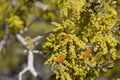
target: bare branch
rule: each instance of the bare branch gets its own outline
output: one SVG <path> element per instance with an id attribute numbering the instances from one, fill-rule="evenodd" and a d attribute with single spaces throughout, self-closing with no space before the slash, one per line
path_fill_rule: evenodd
<path id="1" fill-rule="evenodd" d="M 49 35 L 51 35 L 49 34 L 54 32 L 52 31 L 49 32 L 38 36 L 33 39 L 32 38 L 32 42 L 36 45 L 40 42 L 39 41 Z"/>
<path id="2" fill-rule="evenodd" d="M 16 38 L 19 40 L 22 45 L 26 47 L 27 45 L 27 41 L 26 43 L 24 39 L 20 34 L 16 34 Z"/>
<path id="3" fill-rule="evenodd" d="M 22 80 L 22 76 L 27 70 L 28 72 L 28 67 L 26 68 L 19 73 L 19 80 Z"/>
<path id="4" fill-rule="evenodd" d="M 36 80 L 43 80 L 38 74 L 34 68 L 33 64 L 34 66 L 34 58 L 33 51 L 31 50 L 29 50 L 28 57 L 28 66 L 19 73 L 19 80 L 22 80 L 22 76 L 26 71 L 30 71 L 31 74 L 36 78 L 38 79 Z M 40 79 L 37 78 L 40 77 Z"/>
<path id="5" fill-rule="evenodd" d="M 27 67 L 22 70 L 19 74 L 19 80 L 22 80 L 22 76 L 26 71 L 30 71 L 31 74 L 38 80 L 43 80 L 41 76 L 39 75 L 38 74 L 34 68 L 33 63 L 34 65 L 34 57 L 33 53 L 40 54 L 44 53 L 43 52 L 38 50 L 34 50 L 34 48 L 33 49 L 29 50 L 27 49 L 28 45 L 28 44 L 25 40 L 23 36 L 22 38 L 22 34 L 27 31 L 32 24 L 40 18 L 39 16 L 38 18 L 37 18 L 28 25 L 28 27 L 26 27 L 17 34 L 16 33 L 16 37 L 20 42 L 26 49 L 25 48 L 24 53 L 27 53 L 28 51 L 28 60 L 27 65 L 28 63 Z M 50 31 L 50 32 L 40 35 L 32 39 L 33 44 L 34 42 L 34 46 L 35 48 L 35 45 L 37 45 L 39 41 L 43 38 L 47 36 L 51 33 L 53 33 L 53 31 Z"/>
<path id="6" fill-rule="evenodd" d="M 44 52 L 37 50 L 32 50 L 32 52 L 38 54 L 42 54 Z"/>
<path id="7" fill-rule="evenodd" d="M 28 27 L 23 28 L 25 29 L 19 31 L 20 34 L 22 34 L 28 30 Z"/>
<path id="8" fill-rule="evenodd" d="M 14 8 L 17 4 L 17 0 L 12 0 L 12 5 Z"/>
<path id="9" fill-rule="evenodd" d="M 8 38 L 8 32 L 9 34 L 8 29 L 8 25 L 5 25 L 5 33 L 3 39 L 0 43 L 0 54 L 2 50 L 2 49 L 6 43 Z"/>
<path id="10" fill-rule="evenodd" d="M 43 36 L 39 36 L 35 37 L 33 40 L 32 38 L 32 41 L 36 46 L 40 40 L 41 39 L 45 37 Z"/>
<path id="11" fill-rule="evenodd" d="M 46 10 L 50 7 L 49 6 L 38 1 L 37 0 L 34 4 L 35 6 L 44 10 Z"/>
<path id="12" fill-rule="evenodd" d="M 117 59 L 113 60 L 111 60 L 105 63 L 100 65 L 98 68 L 102 68 L 108 66 L 106 65 L 112 64 L 120 60 L 120 55 Z"/>

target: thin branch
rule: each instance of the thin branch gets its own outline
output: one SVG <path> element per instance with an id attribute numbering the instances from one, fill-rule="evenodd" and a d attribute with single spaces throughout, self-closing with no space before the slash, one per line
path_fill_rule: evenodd
<path id="1" fill-rule="evenodd" d="M 44 52 L 37 50 L 32 50 L 32 52 L 38 54 L 42 54 Z"/>
<path id="2" fill-rule="evenodd" d="M 0 54 L 2 50 L 2 49 L 6 42 L 4 39 L 0 42 Z"/>
<path id="3" fill-rule="evenodd" d="M 21 36 L 23 35 L 17 34 L 16 33 L 16 37 L 24 47 L 27 47 L 27 42 L 25 42 L 25 39 Z"/>
<path id="4" fill-rule="evenodd" d="M 18 32 L 21 34 L 22 34 L 27 31 L 28 31 L 28 27 L 26 27 Z"/>
<path id="5" fill-rule="evenodd" d="M 105 67 L 110 64 L 112 64 L 120 60 L 120 55 L 117 59 L 109 61 L 108 62 L 101 65 L 100 66 L 101 68 Z"/>
<path id="6" fill-rule="evenodd" d="M 44 52 L 37 50 L 32 50 L 33 53 L 38 54 L 42 54 Z M 26 48 L 23 52 L 24 54 L 28 52 L 28 50 Z"/>
<path id="7" fill-rule="evenodd" d="M 33 40 L 32 38 L 32 42 L 36 45 L 39 43 L 40 39 L 44 38 L 44 36 L 39 36 L 35 37 Z"/>
<path id="8" fill-rule="evenodd" d="M 112 61 L 108 61 L 108 62 L 101 65 L 100 66 L 99 68 L 101 68 L 105 67 L 110 64 L 111 64 L 115 63 L 111 60 Z"/>
<path id="9" fill-rule="evenodd" d="M 30 71 L 31 74 L 36 78 L 38 79 L 36 80 L 44 80 L 42 78 L 42 77 L 39 76 L 35 69 L 34 68 L 33 64 L 34 66 L 34 58 L 33 51 L 29 50 L 28 55 L 28 66 L 19 73 L 19 80 L 22 80 L 22 76 L 25 72 Z M 38 78 L 39 77 L 41 78 L 39 79 Z"/>
<path id="10" fill-rule="evenodd" d="M 53 33 L 53 31 L 49 31 L 51 32 L 48 32 L 44 34 L 42 34 L 38 36 L 33 39 L 32 38 L 32 42 L 36 45 L 40 42 L 39 41 L 52 33 Z"/>
<path id="11" fill-rule="evenodd" d="M 35 6 L 44 10 L 50 9 L 49 8 L 49 6 L 38 1 L 37 0 L 34 4 Z"/>
<path id="12" fill-rule="evenodd" d="M 38 80 L 43 80 L 41 76 L 40 77 L 34 68 L 34 57 L 33 53 L 40 54 L 43 52 L 41 51 L 32 49 L 30 50 L 26 49 L 25 48 L 24 53 L 28 52 L 28 60 L 27 65 L 28 63 L 27 67 L 22 70 L 19 74 L 19 80 L 22 80 L 22 75 L 27 71 L 28 71 Z M 17 34 L 16 36 L 17 38 L 24 47 L 26 48 L 29 46 L 26 44 L 29 44 L 25 41 L 24 36 L 23 38 L 21 34 Z M 41 36 L 38 36 L 32 39 L 32 42 L 35 43 L 39 41 L 41 40 L 39 39 L 46 37 L 44 36 L 48 35 L 48 33 L 45 34 Z M 35 46 L 34 45 L 34 47 L 35 47 Z"/>
<path id="13" fill-rule="evenodd" d="M 3 39 L 0 43 L 0 54 L 2 50 L 2 49 L 6 43 L 7 41 L 9 32 L 8 31 L 8 25 L 5 25 L 5 33 Z"/>
<path id="14" fill-rule="evenodd" d="M 12 0 L 12 7 L 15 7 L 17 4 L 17 0 Z"/>
<path id="15" fill-rule="evenodd" d="M 32 39 L 32 43 L 33 41 L 34 45 L 37 45 L 41 39 L 45 38 L 46 36 L 51 35 L 49 34 L 54 32 L 52 31 L 49 32 L 41 35 L 40 35 Z M 25 41 L 24 37 L 22 37 L 22 35 L 18 33 L 17 32 L 16 37 L 25 48 L 27 48 L 28 43 Z"/>
<path id="16" fill-rule="evenodd" d="M 26 72 L 28 71 L 28 67 L 26 68 L 19 73 L 19 80 L 22 80 L 22 75 Z"/>
<path id="17" fill-rule="evenodd" d="M 117 23 L 113 26 L 112 27 L 109 31 L 120 31 L 120 19 L 119 19 L 115 22 Z"/>

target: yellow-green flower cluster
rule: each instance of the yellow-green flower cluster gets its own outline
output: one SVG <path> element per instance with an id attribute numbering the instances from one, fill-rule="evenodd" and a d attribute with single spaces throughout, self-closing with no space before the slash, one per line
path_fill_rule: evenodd
<path id="1" fill-rule="evenodd" d="M 9 25 L 10 33 L 14 34 L 20 30 L 24 28 L 23 21 L 17 16 L 12 16 L 6 20 Z"/>
<path id="2" fill-rule="evenodd" d="M 44 45 L 45 52 L 50 52 L 51 57 L 45 62 L 45 64 L 50 65 L 52 65 L 52 70 L 56 76 L 56 77 L 53 78 L 56 80 L 95 80 L 96 76 L 99 76 L 100 72 L 103 71 L 107 71 L 107 68 L 101 68 L 101 65 L 105 63 L 110 60 L 116 59 L 116 51 L 115 46 L 117 45 L 117 41 L 116 40 L 113 36 L 111 29 L 115 23 L 117 19 L 117 13 L 114 8 L 109 6 L 109 4 L 103 5 L 105 4 L 99 4 L 101 5 L 99 6 L 104 5 L 102 9 L 104 9 L 99 14 L 95 12 L 94 8 L 91 8 L 92 5 L 93 7 L 93 3 L 89 3 L 89 6 L 87 6 L 85 2 L 82 0 L 63 0 L 61 12 L 60 12 L 62 23 L 60 24 L 55 22 L 51 23 L 57 27 L 54 29 L 54 33 L 51 33 L 49 37 L 45 38 L 47 39 L 47 41 Z M 66 55 L 64 56 L 63 57 L 65 58 L 62 58 L 62 54 Z M 86 51 L 87 49 L 91 51 Z M 58 60 L 63 60 L 61 61 L 56 61 Z M 57 59 L 57 58 L 61 58 L 61 59 Z M 83 57 L 86 56 L 88 57 Z"/>

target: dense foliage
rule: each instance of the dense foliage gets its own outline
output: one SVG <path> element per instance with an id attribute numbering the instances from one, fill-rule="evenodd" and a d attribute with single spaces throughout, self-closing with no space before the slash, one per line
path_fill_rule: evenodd
<path id="1" fill-rule="evenodd" d="M 106 72 L 110 67 L 111 69 L 114 65 L 113 60 L 116 60 L 117 56 L 116 48 L 117 42 L 116 38 L 113 35 L 113 30 L 118 19 L 118 15 L 116 9 L 118 2 L 114 0 L 91 0 L 87 2 L 83 0 L 61 0 L 59 1 L 60 7 L 60 11 L 61 23 L 59 23 L 53 22 L 52 24 L 56 26 L 56 27 L 49 37 L 47 37 L 47 41 L 44 46 L 45 52 L 50 52 L 51 57 L 44 64 L 51 65 L 54 77 L 53 75 L 50 79 L 63 80 L 95 80 L 96 77 L 100 75 L 101 72 Z M 109 61 L 109 64 L 105 64 L 108 63 Z"/>
<path id="2" fill-rule="evenodd" d="M 40 56 L 40 58 L 34 60 L 39 60 L 39 64 L 35 67 L 44 66 L 40 63 L 45 60 L 43 56 L 47 54 L 50 56 L 45 63 L 46 65 L 50 65 L 52 70 L 53 74 L 47 74 L 51 75 L 50 80 L 94 80 L 107 71 L 110 78 L 112 74 L 117 73 L 114 71 L 119 71 L 119 62 L 115 63 L 120 57 L 120 20 L 120 0 L 0 0 L 0 55 L 0 72 L 5 71 L 13 75 L 19 74 L 20 69 L 24 67 L 23 64 L 27 61 L 26 56 L 20 54 L 25 50 L 18 40 L 17 41 L 16 35 L 19 34 L 23 36 L 28 45 L 27 49 L 30 50 L 34 48 L 37 50 L 41 50 L 45 52 L 45 54 Z M 41 33 L 44 37 L 44 33 L 49 33 L 50 30 L 50 35 L 43 41 L 39 40 L 40 44 L 36 47 L 32 41 L 33 37 L 38 36 L 40 36 Z M 47 71 L 45 67 L 40 67 L 41 76 L 43 72 L 43 77 L 45 77 L 44 73 Z M 26 29 L 27 27 L 29 31 L 24 34 L 20 34 L 20 30 Z M 30 80 L 30 76 L 29 78 L 25 78 L 25 80 Z M 114 70 L 110 73 L 110 69 Z M 5 42 L 3 46 L 2 40 L 4 42 Z M 3 47 L 1 51 L 1 44 Z"/>

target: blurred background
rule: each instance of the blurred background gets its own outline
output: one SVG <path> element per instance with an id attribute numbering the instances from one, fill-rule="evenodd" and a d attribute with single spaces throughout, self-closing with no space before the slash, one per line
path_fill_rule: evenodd
<path id="1" fill-rule="evenodd" d="M 24 37 L 31 36 L 29 37 L 33 38 L 39 35 L 47 33 L 53 30 L 54 28 L 55 27 L 51 25 L 51 22 L 55 21 L 60 23 L 59 9 L 60 5 L 56 2 L 59 0 L 0 0 L 0 38 L 0 42 L 3 38 L 4 34 L 4 26 L 6 23 L 6 21 L 5 20 L 11 16 L 14 15 L 18 16 L 23 22 L 23 25 L 29 27 L 29 30 L 22 35 Z M 12 33 L 9 34 L 9 38 L 7 41 L 0 54 L 0 80 L 18 80 L 18 75 L 21 70 L 27 66 L 27 54 L 23 54 L 24 48 L 16 38 L 15 35 L 16 32 L 18 32 L 16 29 L 10 32 Z M 37 72 L 42 76 L 44 80 L 48 80 L 50 76 L 52 73 L 50 69 L 50 66 L 45 66 L 44 63 L 48 58 L 50 56 L 47 54 L 35 54 L 34 56 L 35 60 L 34 65 Z M 105 74 L 101 74 L 101 76 L 96 79 L 99 80 L 115 80 L 118 78 L 120 78 L 120 60 L 119 60 L 115 62 L 115 66 L 106 73 Z M 28 72 L 26 72 L 23 76 L 23 80 L 37 80 Z M 45 39 L 42 39 L 39 43 L 35 48 L 36 49 L 42 51 L 43 51 L 42 47 L 43 43 L 44 45 Z M 118 40 L 119 42 L 117 47 L 116 48 L 118 51 L 118 55 L 120 52 L 120 36 L 115 36 Z M 116 8 L 116 9 L 120 15 L 120 4 L 119 2 Z M 117 26 L 120 27 L 120 22 L 119 23 L 118 21 Z M 119 30 L 118 31 L 119 33 Z"/>

